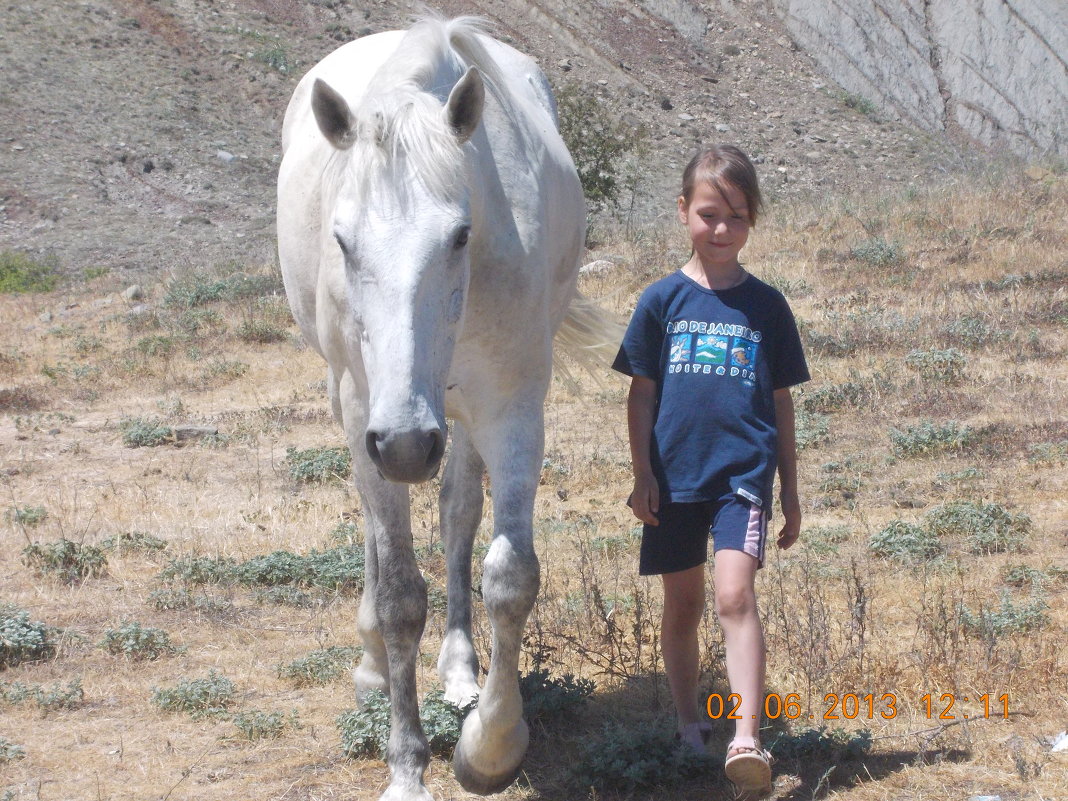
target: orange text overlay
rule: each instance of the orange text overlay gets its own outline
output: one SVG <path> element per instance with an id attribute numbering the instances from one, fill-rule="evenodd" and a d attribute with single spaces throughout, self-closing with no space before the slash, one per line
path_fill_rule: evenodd
<path id="1" fill-rule="evenodd" d="M 797 693 L 782 694 L 770 693 L 765 696 L 762 715 L 769 719 L 802 719 L 831 721 L 835 720 L 876 719 L 893 720 L 905 708 L 910 706 L 917 709 L 919 714 L 929 719 L 940 720 L 953 720 L 977 718 L 1008 718 L 1010 701 L 1007 693 L 996 695 L 990 692 L 973 695 L 950 693 L 927 693 L 917 698 L 890 693 L 829 693 L 824 696 L 822 705 L 817 710 L 805 710 L 801 702 L 801 695 Z M 733 693 L 726 696 L 714 692 L 707 697 L 706 710 L 710 719 L 741 719 L 742 697 Z"/>

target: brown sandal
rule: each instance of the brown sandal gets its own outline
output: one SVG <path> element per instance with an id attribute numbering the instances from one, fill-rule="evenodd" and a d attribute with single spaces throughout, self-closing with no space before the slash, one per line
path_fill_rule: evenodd
<path id="1" fill-rule="evenodd" d="M 771 765 L 774 760 L 769 752 L 761 748 L 755 738 L 736 738 L 729 744 L 725 766 L 725 774 L 734 786 L 737 801 L 754 801 L 771 793 Z"/>

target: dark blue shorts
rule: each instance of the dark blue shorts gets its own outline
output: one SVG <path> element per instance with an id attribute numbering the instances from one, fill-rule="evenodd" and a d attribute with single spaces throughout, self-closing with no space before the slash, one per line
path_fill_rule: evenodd
<path id="1" fill-rule="evenodd" d="M 715 552 L 726 549 L 748 553 L 763 564 L 767 530 L 767 514 L 761 507 L 731 492 L 715 501 L 692 503 L 670 503 L 662 505 L 657 515 L 659 526 L 644 525 L 639 562 L 639 575 L 656 575 L 686 570 L 707 562 L 709 535 L 713 538 Z"/>

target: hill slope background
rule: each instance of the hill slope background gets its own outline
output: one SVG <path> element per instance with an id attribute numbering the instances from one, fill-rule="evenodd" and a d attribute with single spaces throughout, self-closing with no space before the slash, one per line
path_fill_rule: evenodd
<path id="1" fill-rule="evenodd" d="M 156 269 L 231 259 L 272 262 L 274 189 L 281 117 L 293 86 L 303 72 L 336 46 L 359 35 L 406 26 L 417 12 L 414 4 L 389 0 L 357 4 L 343 0 L 98 0 L 5 6 L 0 11 L 0 60 L 6 84 L 0 100 L 0 245 L 52 256 L 63 269 L 111 267 Z M 671 209 L 681 166 L 699 143 L 714 140 L 739 142 L 757 161 L 765 187 L 772 198 L 822 194 L 866 186 L 924 183 L 982 160 L 963 139 L 929 135 L 879 116 L 871 105 L 836 88 L 795 45 L 770 4 L 737 0 L 702 11 L 688 3 L 651 0 L 644 3 L 487 0 L 439 3 L 443 14 L 475 13 L 490 19 L 498 35 L 535 56 L 556 87 L 575 83 L 593 88 L 615 115 L 649 132 L 637 196 L 626 199 L 629 221 L 646 222 Z"/>

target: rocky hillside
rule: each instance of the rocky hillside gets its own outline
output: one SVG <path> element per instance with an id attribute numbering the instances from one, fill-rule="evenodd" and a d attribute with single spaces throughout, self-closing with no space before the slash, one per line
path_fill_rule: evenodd
<path id="1" fill-rule="evenodd" d="M 990 148 L 1006 148 L 1023 156 L 1050 154 L 1068 156 L 1068 4 L 1041 0 L 970 0 L 938 3 L 909 0 L 774 0 L 774 5 L 796 41 L 841 85 L 867 98 L 889 112 L 936 134 L 955 129 Z"/>
<path id="2" fill-rule="evenodd" d="M 255 262 L 273 261 L 274 180 L 279 157 L 279 124 L 292 87 L 305 70 L 333 48 L 355 36 L 406 25 L 415 12 L 413 4 L 397 0 L 64 0 L 42 4 L 5 4 L 0 10 L 0 63 L 5 85 L 0 98 L 0 250 L 15 248 L 53 257 L 65 270 L 98 266 L 158 270 L 234 259 Z M 642 221 L 670 211 L 678 174 L 693 148 L 706 140 L 737 141 L 753 155 L 772 197 L 819 195 L 860 186 L 901 185 L 935 179 L 975 158 L 967 146 L 883 117 L 832 83 L 794 43 L 770 0 L 724 0 L 703 10 L 685 0 L 566 2 L 562 0 L 444 0 L 438 6 L 445 14 L 476 13 L 490 19 L 500 36 L 535 56 L 557 86 L 574 82 L 595 88 L 611 110 L 648 130 L 649 150 L 632 216 Z"/>

